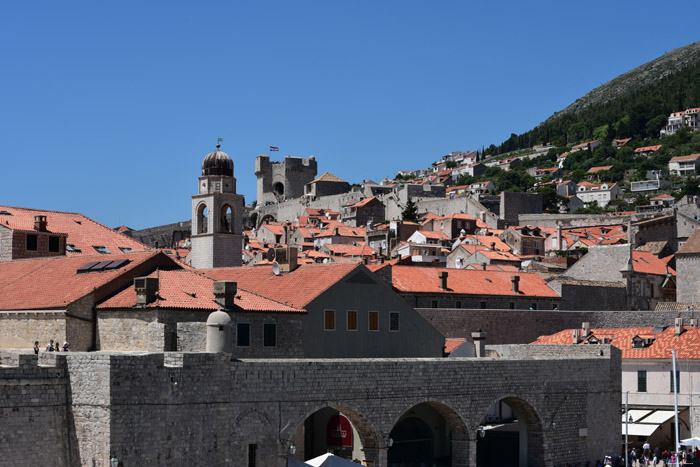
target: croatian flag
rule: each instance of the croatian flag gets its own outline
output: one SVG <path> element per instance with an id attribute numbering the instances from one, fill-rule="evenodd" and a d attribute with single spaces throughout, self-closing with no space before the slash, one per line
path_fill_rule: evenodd
<path id="1" fill-rule="evenodd" d="M 279 148 L 275 146 L 271 146 L 269 147 L 270 151 L 279 151 Z"/>

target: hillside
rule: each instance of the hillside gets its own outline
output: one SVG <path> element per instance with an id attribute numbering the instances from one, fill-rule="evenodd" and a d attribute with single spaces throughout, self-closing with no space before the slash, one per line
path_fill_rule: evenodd
<path id="1" fill-rule="evenodd" d="M 660 129 L 671 112 L 700 106 L 700 42 L 695 42 L 667 53 L 660 57 L 619 76 L 588 93 L 563 110 L 556 113 L 530 131 L 519 135 L 514 134 L 500 145 L 491 145 L 485 152 L 493 155 L 526 148 L 530 145 L 551 142 L 559 147 L 590 139 L 605 139 L 633 137 L 639 139 L 658 137 Z"/>

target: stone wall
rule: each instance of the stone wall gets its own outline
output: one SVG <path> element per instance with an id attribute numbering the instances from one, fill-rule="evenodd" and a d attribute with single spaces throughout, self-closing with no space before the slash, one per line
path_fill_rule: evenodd
<path id="1" fill-rule="evenodd" d="M 452 435 L 452 466 L 475 465 L 478 428 L 490 406 L 503 399 L 522 414 L 527 428 L 528 460 L 530 465 L 556 465 L 568 462 L 582 463 L 618 449 L 620 436 L 619 409 L 621 401 L 620 350 L 604 345 L 567 348 L 560 346 L 497 348 L 499 358 L 322 360 L 231 360 L 228 354 L 127 354 L 90 353 L 42 354 L 42 361 L 55 362 L 53 367 L 36 367 L 36 356 L 20 357 L 18 368 L 0 367 L 0 385 L 15 389 L 0 391 L 0 413 L 9 415 L 0 417 L 0 444 L 3 465 L 21 466 L 45 465 L 104 465 L 114 455 L 122 465 L 248 465 L 249 446 L 256 446 L 255 466 L 283 466 L 291 438 L 297 439 L 307 417 L 326 407 L 336 408 L 349 418 L 356 428 L 367 459 L 376 460 L 376 467 L 386 467 L 387 454 L 386 438 L 401 417 L 418 404 L 429 404 L 443 416 Z M 12 358 L 0 357 L 3 364 Z"/>
<path id="2" fill-rule="evenodd" d="M 534 342 L 538 336 L 553 334 L 566 329 L 580 328 L 582 322 L 589 322 L 591 328 L 652 327 L 663 326 L 673 326 L 675 317 L 679 316 L 685 319 L 700 319 L 700 311 L 667 312 L 653 311 L 589 311 L 482 309 L 445 309 L 421 308 L 416 311 L 448 338 L 465 337 L 471 341 L 471 333 L 479 329 L 488 333 L 486 344 L 522 344 Z"/>
<path id="3" fill-rule="evenodd" d="M 155 248 L 175 248 L 180 241 L 191 237 L 191 220 L 179 222 L 144 229 L 125 232 L 125 234 L 145 244 Z"/>
<path id="4" fill-rule="evenodd" d="M 676 292 L 676 301 L 684 303 L 700 303 L 700 255 L 696 254 L 681 254 L 676 256 L 677 287 Z"/>
<path id="5" fill-rule="evenodd" d="M 500 216 L 503 221 L 510 225 L 515 225 L 520 223 L 518 218 L 520 214 L 541 214 L 543 206 L 543 199 L 541 194 L 533 193 L 526 193 L 505 192 L 501 193 Z"/>
<path id="6" fill-rule="evenodd" d="M 70 438 L 68 434 L 69 416 L 68 412 L 65 369 L 51 364 L 39 366 L 37 356 L 33 354 L 18 355 L 0 352 L 0 465 L 16 467 L 33 467 L 39 465 L 58 467 L 66 467 L 79 464 L 72 458 L 70 450 Z"/>
<path id="7" fill-rule="evenodd" d="M 561 298 L 511 297 L 462 295 L 454 293 L 446 294 L 412 293 L 403 293 L 399 292 L 399 295 L 415 308 L 452 308 L 475 309 L 510 308 L 511 306 L 515 309 L 522 310 L 529 310 L 531 307 L 538 310 L 551 310 L 555 307 L 560 308 L 562 303 Z"/>
<path id="8" fill-rule="evenodd" d="M 0 311 L 0 321 L 2 325 L 0 329 L 0 347 L 18 349 L 32 349 L 35 341 L 39 341 L 40 348 L 44 349 L 50 339 L 61 341 L 66 339 L 66 310 L 48 310 L 44 311 L 34 310 L 26 311 Z"/>

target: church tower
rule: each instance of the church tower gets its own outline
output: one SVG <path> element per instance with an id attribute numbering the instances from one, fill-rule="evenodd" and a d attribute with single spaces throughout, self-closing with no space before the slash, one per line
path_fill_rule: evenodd
<path id="1" fill-rule="evenodd" d="M 230 156 L 220 150 L 218 143 L 215 151 L 206 155 L 202 163 L 198 186 L 198 194 L 192 195 L 191 265 L 197 268 L 235 267 L 242 265 L 242 219 L 244 207 L 244 196 L 236 193 L 236 180 L 234 176 L 234 165 Z"/>

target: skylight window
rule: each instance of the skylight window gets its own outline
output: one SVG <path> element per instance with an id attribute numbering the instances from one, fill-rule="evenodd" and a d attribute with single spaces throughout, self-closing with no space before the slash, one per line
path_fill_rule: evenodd
<path id="1" fill-rule="evenodd" d="M 93 249 L 99 253 L 102 254 L 107 254 L 112 253 L 104 246 L 93 246 Z"/>
<path id="2" fill-rule="evenodd" d="M 66 244 L 66 251 L 68 252 L 72 252 L 81 253 L 82 251 L 81 249 L 77 247 L 73 244 Z"/>
<path id="3" fill-rule="evenodd" d="M 0 215 L 12 215 L 12 213 L 8 211 L 4 210 L 2 210 L 1 212 L 0 210 Z"/>
<path id="4" fill-rule="evenodd" d="M 128 253 L 134 251 L 131 248 L 127 247 L 119 247 L 120 250 L 124 253 Z M 96 246 L 95 248 L 97 248 Z M 102 248 L 104 248 L 103 246 Z"/>

